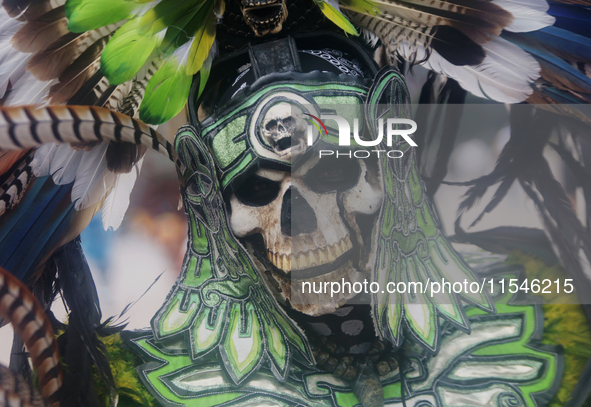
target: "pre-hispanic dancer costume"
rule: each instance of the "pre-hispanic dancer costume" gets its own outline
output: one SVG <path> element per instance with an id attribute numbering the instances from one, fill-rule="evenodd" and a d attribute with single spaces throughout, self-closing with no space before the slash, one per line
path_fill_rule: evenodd
<path id="1" fill-rule="evenodd" d="M 10 370 L 0 369 L 0 405 L 123 406 L 505 406 L 584 405 L 591 375 L 591 311 L 584 305 L 591 286 L 591 238 L 586 207 L 591 191 L 586 165 L 590 119 L 583 106 L 591 100 L 591 2 L 545 0 L 343 0 L 339 1 L 135 0 L 4 0 L 0 20 L 0 189 L 0 315 L 16 327 Z M 147 330 L 131 332 L 102 319 L 98 298 L 78 236 L 100 209 L 105 227 L 119 227 L 129 203 L 129 195 L 148 149 L 163 153 L 176 167 L 189 233 L 187 249 L 178 280 Z M 430 110 L 463 103 L 468 93 L 504 104 L 531 103 L 511 108 L 511 136 L 491 174 L 463 184 L 470 187 L 460 208 L 460 216 L 495 184 L 501 184 L 484 212 L 491 212 L 515 182 L 522 186 L 541 214 L 546 231 L 505 227 L 477 233 L 463 232 L 458 216 L 455 241 L 475 244 L 486 250 L 460 255 L 442 230 L 432 198 L 446 174 L 461 117 L 434 112 L 446 130 L 437 142 L 426 130 Z M 564 188 L 554 177 L 543 154 L 544 147 L 557 151 L 583 194 L 576 211 Z M 559 294 L 548 304 L 521 289 L 510 292 L 505 285 L 547 279 Z M 414 114 L 406 82 L 415 64 L 429 68 Z M 171 142 L 157 132 L 157 126 L 177 115 L 186 105 L 188 120 Z M 337 281 L 344 285 L 375 283 L 379 289 L 333 293 L 304 290 Z M 411 140 L 383 128 L 390 118 L 419 123 Z M 60 292 L 69 310 L 67 325 L 54 319 L 49 306 Z M 354 137 L 344 145 L 338 118 L 355 118 Z M 463 290 L 428 292 L 427 287 L 462 281 Z M 420 289 L 390 292 L 382 288 L 400 283 Z M 425 165 L 428 148 L 436 149 L 434 166 Z M 33 373 L 22 351 L 25 345 L 33 362 Z"/>

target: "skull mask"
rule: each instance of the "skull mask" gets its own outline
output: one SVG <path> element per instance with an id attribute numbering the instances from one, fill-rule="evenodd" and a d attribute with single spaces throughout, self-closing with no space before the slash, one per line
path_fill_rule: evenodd
<path id="1" fill-rule="evenodd" d="M 289 160 L 292 153 L 300 152 L 304 142 L 304 134 L 306 130 L 306 124 L 299 109 L 294 108 L 288 103 L 282 102 L 272 106 L 267 112 L 263 120 L 261 130 L 262 136 L 280 158 Z"/>
<path id="2" fill-rule="evenodd" d="M 368 278 L 369 250 L 362 250 L 369 247 L 371 238 L 371 227 L 367 228 L 368 215 L 375 215 L 380 208 L 382 199 L 378 165 L 375 161 L 345 157 L 335 158 L 327 157 L 319 158 L 317 150 L 303 156 L 289 172 L 260 167 L 238 187 L 230 197 L 231 214 L 230 223 L 235 235 L 250 242 L 249 246 L 261 262 L 281 299 L 288 300 L 294 309 L 313 316 L 333 312 L 352 297 L 354 293 L 341 293 L 333 296 L 302 292 L 302 282 L 321 284 L 334 281 L 354 283 Z M 262 121 L 261 137 L 273 148 L 279 158 L 296 160 L 305 148 L 303 135 L 306 125 L 302 114 L 288 103 L 282 102 L 270 107 Z"/>

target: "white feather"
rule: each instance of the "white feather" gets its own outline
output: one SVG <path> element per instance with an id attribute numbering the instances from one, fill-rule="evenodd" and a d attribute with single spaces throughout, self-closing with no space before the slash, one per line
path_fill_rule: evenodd
<path id="1" fill-rule="evenodd" d="M 4 96 L 10 83 L 13 86 L 19 82 L 26 72 L 26 65 L 32 54 L 27 54 L 21 53 L 12 48 L 9 49 L 0 51 L 3 53 L 1 57 L 3 59 L 0 65 L 0 97 Z"/>
<path id="2" fill-rule="evenodd" d="M 114 185 L 116 174 L 112 173 L 107 169 L 106 160 L 106 151 L 109 144 L 105 142 L 93 148 L 89 151 L 84 151 L 78 168 L 76 174 L 74 184 L 72 188 L 71 196 L 72 202 L 75 202 L 75 209 L 79 210 L 87 208 L 99 202 Z"/>
<path id="3" fill-rule="evenodd" d="M 455 66 L 439 55 L 436 51 L 432 51 L 430 57 L 422 65 L 434 71 L 445 75 L 459 82 L 462 87 L 477 96 L 490 99 L 504 103 L 517 103 L 526 99 L 533 91 L 530 84 L 540 76 L 540 66 L 532 56 L 514 44 L 500 38 L 496 38 L 482 46 L 486 51 L 486 56 L 483 62 L 476 66 Z M 415 51 L 419 60 L 425 56 L 425 50 L 421 47 L 412 47 L 405 41 L 399 46 L 399 52 L 403 57 L 407 58 Z"/>
<path id="4" fill-rule="evenodd" d="M 36 151 L 31 165 L 34 175 L 38 177 L 51 175 L 54 182 L 58 185 L 73 183 L 71 198 L 76 210 L 84 209 L 93 205 L 100 201 L 113 186 L 117 175 L 108 171 L 106 164 L 106 150 L 109 144 L 105 142 L 89 150 L 76 150 L 71 148 L 69 144 L 63 144 L 51 143 L 40 146 Z"/>
<path id="5" fill-rule="evenodd" d="M 30 72 L 26 72 L 9 94 L 7 98 L 7 105 L 19 106 L 20 105 L 47 105 L 46 98 L 52 85 L 59 81 L 56 79 L 48 81 L 40 81 L 36 78 Z"/>
<path id="6" fill-rule="evenodd" d="M 10 49 L 14 49 L 11 43 L 12 38 L 25 23 L 11 18 L 9 17 L 4 8 L 0 9 L 0 62 L 3 62 L 7 51 Z"/>
<path id="7" fill-rule="evenodd" d="M 526 32 L 535 31 L 554 24 L 555 18 L 547 13 L 549 6 L 546 0 L 493 0 L 493 3 L 510 12 L 515 17 L 514 21 L 504 30 L 515 32 Z"/>
<path id="8" fill-rule="evenodd" d="M 69 144 L 57 144 L 53 143 L 43 145 L 35 151 L 35 156 L 32 163 L 32 167 L 34 172 L 37 177 L 51 175 L 53 180 L 56 185 L 63 185 L 68 184 L 74 181 L 83 155 L 83 151 L 72 149 Z"/>
<path id="9" fill-rule="evenodd" d="M 130 195 L 141 170 L 143 162 L 143 158 L 141 158 L 129 173 L 117 174 L 114 186 L 111 190 L 106 198 L 102 208 L 102 216 L 103 226 L 106 231 L 111 227 L 114 231 L 120 226 L 129 205 L 130 199 Z"/>
<path id="10" fill-rule="evenodd" d="M 365 28 L 361 29 L 363 36 L 364 39 L 370 46 L 375 47 L 379 41 L 379 37 L 369 30 Z"/>
<path id="11" fill-rule="evenodd" d="M 43 104 L 50 88 L 57 80 L 42 82 L 35 78 L 31 73 L 26 71 L 27 64 L 33 55 L 32 53 L 25 53 L 17 51 L 12 45 L 11 40 L 18 30 L 23 27 L 26 22 L 22 22 L 9 17 L 4 8 L 0 8 L 0 98 L 5 96 L 9 83 L 11 86 L 11 91 L 6 100 L 5 105 Z M 56 3 L 65 3 L 61 0 Z"/>
<path id="12" fill-rule="evenodd" d="M 524 88 L 536 80 L 540 77 L 541 68 L 536 59 L 527 52 L 518 46 L 500 37 L 497 37 L 483 45 L 489 62 L 499 69 L 499 73 L 506 76 L 511 81 L 524 83 Z"/>
<path id="13" fill-rule="evenodd" d="M 50 173 L 54 182 L 58 185 L 62 185 L 70 183 L 75 180 L 77 171 L 79 167 L 84 151 L 78 151 L 73 149 L 67 144 L 61 144 L 58 148 L 50 163 Z"/>
<path id="14" fill-rule="evenodd" d="M 60 144 L 54 143 L 47 143 L 42 145 L 35 150 L 35 154 L 33 159 L 31 165 L 32 170 L 35 177 L 41 177 L 49 175 L 50 171 L 50 166 L 52 158 L 54 157 Z"/>
<path id="15" fill-rule="evenodd" d="M 54 182 L 58 185 L 74 183 L 71 193 L 71 198 L 76 210 L 85 209 L 97 203 L 106 195 L 102 211 L 103 224 L 105 229 L 111 228 L 115 231 L 120 225 L 129 205 L 130 195 L 143 163 L 143 158 L 135 165 L 130 173 L 124 174 L 116 174 L 109 171 L 106 165 L 106 150 L 109 144 L 104 142 L 88 151 L 72 149 L 69 144 L 48 143 L 39 147 L 31 164 L 34 176 L 39 177 L 51 175 Z"/>
<path id="16" fill-rule="evenodd" d="M 10 18 L 4 8 L 0 8 L 0 97 L 3 97 L 6 92 L 9 82 L 14 85 L 25 72 L 26 63 L 30 57 L 30 54 L 22 53 L 13 48 L 11 41 L 13 35 L 26 23 Z"/>

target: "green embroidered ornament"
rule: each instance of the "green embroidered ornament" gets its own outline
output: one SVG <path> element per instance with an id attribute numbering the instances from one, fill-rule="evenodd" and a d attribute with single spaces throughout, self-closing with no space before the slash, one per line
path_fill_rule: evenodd
<path id="1" fill-rule="evenodd" d="M 229 229 L 219 185 L 214 169 L 212 158 L 204 144 L 190 126 L 179 130 L 175 144 L 177 151 L 181 152 L 184 172 L 180 174 L 183 191 L 183 202 L 189 218 L 189 244 L 181 275 L 165 304 L 153 319 L 152 325 L 156 340 L 177 341 L 189 345 L 191 360 L 196 361 L 212 352 L 218 352 L 229 375 L 236 384 L 240 384 L 259 368 L 263 361 L 268 360 L 272 363 L 274 373 L 283 380 L 287 374 L 291 357 L 298 351 L 310 364 L 313 358 L 303 332 L 292 322 L 269 294 L 255 269 L 249 256 Z"/>
<path id="2" fill-rule="evenodd" d="M 556 390 L 562 374 L 562 360 L 556 353 L 558 348 L 540 344 L 543 327 L 541 305 L 527 305 L 524 298 L 507 293 L 493 298 L 498 314 L 492 315 L 473 307 L 466 307 L 467 320 L 471 327 L 469 334 L 446 323 L 441 323 L 439 354 L 433 355 L 407 341 L 405 347 L 406 358 L 404 365 L 405 387 L 403 391 L 399 368 L 382 378 L 385 405 L 399 405 L 404 397 L 406 405 L 443 406 L 533 406 L 546 405 Z M 359 404 L 349 383 L 331 374 L 295 363 L 285 382 L 278 381 L 266 365 L 237 388 L 225 376 L 223 367 L 216 360 L 192 362 L 187 351 L 166 347 L 156 341 L 151 332 L 136 333 L 130 341 L 148 363 L 139 368 L 140 378 L 154 390 L 162 405 L 213 406 L 227 403 L 231 405 L 260 405 L 268 403 L 275 405 L 338 406 L 351 407 Z M 524 278 L 523 274 L 514 266 L 502 264 L 502 259 L 479 255 L 472 257 L 471 264 L 478 273 L 496 281 L 502 278 Z"/>

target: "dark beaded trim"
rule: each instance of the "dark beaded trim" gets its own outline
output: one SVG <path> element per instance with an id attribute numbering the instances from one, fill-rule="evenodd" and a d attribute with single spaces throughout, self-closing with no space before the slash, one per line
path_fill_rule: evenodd
<path id="1" fill-rule="evenodd" d="M 358 363 L 367 359 L 371 361 L 375 371 L 380 376 L 384 376 L 398 368 L 398 362 L 394 357 L 394 353 L 391 346 L 388 342 L 377 340 L 373 342 L 370 349 L 364 354 L 357 355 L 344 352 L 344 348 L 337 345 L 323 336 L 319 336 L 317 339 L 312 341 L 311 345 L 313 354 L 316 359 L 317 366 L 323 370 L 334 374 L 346 380 L 351 381 L 357 376 L 357 367 Z"/>

